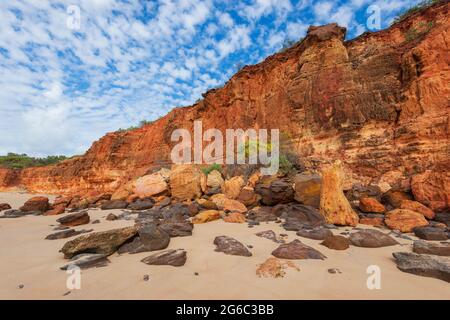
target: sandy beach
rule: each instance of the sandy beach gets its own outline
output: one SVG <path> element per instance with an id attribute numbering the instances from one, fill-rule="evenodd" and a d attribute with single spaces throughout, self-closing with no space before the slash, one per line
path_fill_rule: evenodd
<path id="1" fill-rule="evenodd" d="M 383 248 L 361 248 L 352 246 L 346 251 L 331 250 L 321 245 L 319 241 L 299 237 L 293 232 L 286 231 L 275 223 L 266 223 L 250 228 L 246 224 L 226 223 L 220 220 L 195 226 L 192 236 L 172 238 L 168 248 L 173 249 L 181 248 L 187 250 L 187 262 L 183 267 L 161 266 L 149 266 L 139 261 L 154 252 L 120 255 L 116 253 L 109 257 L 111 263 L 105 267 L 93 268 L 82 271 L 81 290 L 68 290 L 66 286 L 67 272 L 58 269 L 68 262 L 59 251 L 66 241 L 74 238 L 55 240 L 45 240 L 46 235 L 52 233 L 59 216 L 29 216 L 12 219 L 0 219 L 0 299 L 450 299 L 450 287 L 448 283 L 437 279 L 417 276 L 399 271 L 392 258 L 392 252 L 401 251 L 411 252 L 411 240 L 396 239 L 402 244 Z M 301 270 L 287 269 L 284 278 L 261 278 L 256 275 L 256 268 L 269 257 L 278 244 L 255 235 L 257 231 L 272 230 L 277 234 L 288 234 L 287 241 L 298 239 L 323 253 L 328 258 L 324 260 L 292 260 Z M 215 251 L 214 238 L 220 235 L 227 235 L 235 238 L 244 244 L 253 246 L 251 257 L 232 256 Z M 121 210 L 89 209 L 91 220 L 99 219 L 101 223 L 78 226 L 74 229 L 92 229 L 100 231 L 133 225 L 133 220 L 106 221 L 105 216 L 111 212 L 120 214 Z M 381 270 L 381 289 L 368 290 L 366 283 L 368 276 L 366 270 L 369 265 L 378 265 Z M 0 202 L 8 202 L 14 209 L 19 207 L 32 195 L 16 193 L 0 193 Z M 343 227 L 332 231 L 336 234 L 351 229 Z M 329 268 L 338 268 L 342 273 L 328 273 Z M 144 275 L 150 276 L 148 281 L 143 280 Z"/>

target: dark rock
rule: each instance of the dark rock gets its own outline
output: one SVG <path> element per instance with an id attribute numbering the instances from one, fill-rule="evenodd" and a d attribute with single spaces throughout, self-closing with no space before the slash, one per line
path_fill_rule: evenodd
<path id="1" fill-rule="evenodd" d="M 49 200 L 47 197 L 37 196 L 31 198 L 24 203 L 24 205 L 18 210 L 25 212 L 35 211 L 44 212 L 50 209 Z"/>
<path id="2" fill-rule="evenodd" d="M 430 254 L 442 256 L 450 256 L 450 242 L 433 243 L 425 241 L 419 240 L 418 241 L 414 241 L 413 246 L 413 252 L 421 254 Z"/>
<path id="3" fill-rule="evenodd" d="M 92 224 L 96 224 L 100 223 L 100 220 L 96 219 L 97 220 L 94 220 L 90 223 Z"/>
<path id="4" fill-rule="evenodd" d="M 441 213 L 436 213 L 435 218 L 436 221 L 446 224 L 449 229 L 450 227 L 450 212 L 439 212 Z"/>
<path id="5" fill-rule="evenodd" d="M 47 236 L 46 237 L 45 239 L 49 240 L 53 240 L 66 238 L 93 231 L 93 229 L 85 230 L 81 230 L 77 231 L 73 229 L 68 229 L 63 231 L 62 231 L 51 234 Z"/>
<path id="6" fill-rule="evenodd" d="M 261 196 L 261 204 L 272 206 L 281 203 L 288 203 L 294 201 L 294 190 L 292 187 L 292 183 L 285 179 L 280 179 L 269 176 L 261 178 L 258 182 L 255 187 L 255 192 Z"/>
<path id="7" fill-rule="evenodd" d="M 79 254 L 70 259 L 69 263 L 60 268 L 62 270 L 66 270 L 73 266 L 76 266 L 82 269 L 86 269 L 94 267 L 102 267 L 106 266 L 110 262 L 107 258 L 107 256 L 103 254 L 98 254 L 86 253 L 84 254 Z"/>
<path id="8" fill-rule="evenodd" d="M 318 209 L 320 205 L 320 196 L 322 181 L 322 179 L 320 175 L 312 173 L 300 173 L 295 176 L 294 180 L 295 200 L 301 203 Z"/>
<path id="9" fill-rule="evenodd" d="M 166 232 L 171 237 L 178 237 L 191 236 L 192 234 L 193 228 L 193 224 L 189 221 L 186 220 L 182 221 L 169 221 L 165 220 L 159 224 L 158 223 L 158 227 Z"/>
<path id="10" fill-rule="evenodd" d="M 154 202 L 150 199 L 146 199 L 142 200 L 138 199 L 138 200 L 128 205 L 128 209 L 133 210 L 138 210 L 136 211 L 145 210 L 151 209 L 154 205 Z"/>
<path id="11" fill-rule="evenodd" d="M 388 191 L 382 196 L 382 203 L 391 207 L 392 208 L 400 208 L 403 200 L 412 200 L 412 196 L 402 191 L 392 190 L 392 189 Z"/>
<path id="12" fill-rule="evenodd" d="M 59 222 L 61 225 L 66 226 L 76 226 L 85 224 L 89 223 L 90 219 L 90 217 L 87 211 L 81 211 L 79 212 L 73 213 L 60 218 L 55 221 Z"/>
<path id="13" fill-rule="evenodd" d="M 82 235 L 66 243 L 60 251 L 64 254 L 65 258 L 70 258 L 81 253 L 94 253 L 108 255 L 113 253 L 124 243 L 135 236 L 138 230 L 134 225 L 133 227 L 128 227 L 92 233 L 86 235 Z"/>
<path id="14" fill-rule="evenodd" d="M 158 204 L 159 207 L 162 208 L 167 206 L 171 204 L 171 198 L 167 197 L 165 198 L 161 201 Z"/>
<path id="15" fill-rule="evenodd" d="M 214 239 L 214 243 L 216 247 L 215 251 L 224 253 L 230 255 L 246 256 L 247 257 L 252 256 L 252 253 L 241 243 L 235 239 L 227 236 L 219 236 Z"/>
<path id="16" fill-rule="evenodd" d="M 147 274 L 143 276 L 143 280 L 145 281 L 149 281 L 150 277 L 149 279 L 149 274 L 148 276 Z"/>
<path id="17" fill-rule="evenodd" d="M 450 283 L 450 258 L 441 256 L 433 255 L 412 253 L 406 252 L 394 252 L 393 255 L 396 261 L 397 267 L 402 271 L 413 274 L 426 277 L 431 277 L 443 280 Z"/>
<path id="18" fill-rule="evenodd" d="M 267 231 L 263 231 L 256 233 L 256 236 L 268 239 L 273 241 L 277 243 L 284 243 L 284 241 L 278 239 L 274 231 L 270 230 L 265 230 Z"/>
<path id="19" fill-rule="evenodd" d="M 422 227 L 417 227 L 413 229 L 414 234 L 419 238 L 421 239 L 428 240 L 447 240 L 448 238 L 446 230 L 442 228 L 424 226 Z"/>
<path id="20" fill-rule="evenodd" d="M 327 258 L 323 254 L 316 250 L 311 247 L 304 244 L 297 239 L 289 243 L 280 245 L 279 247 L 272 252 L 272 255 L 278 258 L 287 259 L 323 259 Z"/>
<path id="21" fill-rule="evenodd" d="M 182 249 L 175 250 L 171 249 L 156 253 L 141 260 L 144 263 L 150 265 L 164 265 L 179 266 L 183 266 L 187 259 L 186 251 Z"/>
<path id="22" fill-rule="evenodd" d="M 348 238 L 338 235 L 332 235 L 325 238 L 325 240 L 320 244 L 325 246 L 330 249 L 337 250 L 344 250 L 348 249 L 350 245 L 350 241 Z"/>
<path id="23" fill-rule="evenodd" d="M 118 218 L 115 214 L 111 213 L 107 215 L 106 218 L 107 221 L 113 221 L 118 219 Z"/>
<path id="24" fill-rule="evenodd" d="M 353 201 L 358 200 L 361 198 L 369 197 L 377 199 L 379 202 L 381 199 L 381 193 L 382 195 L 380 188 L 377 186 L 365 186 L 359 183 L 353 185 L 351 189 L 345 192 L 345 195 L 349 201 Z"/>
<path id="25" fill-rule="evenodd" d="M 0 203 L 0 211 L 7 210 L 11 209 L 11 206 L 7 203 Z"/>
<path id="26" fill-rule="evenodd" d="M 328 273 L 333 274 L 335 274 L 339 273 L 340 275 L 341 271 L 339 269 L 335 268 L 330 268 L 329 270 L 328 268 Z"/>
<path id="27" fill-rule="evenodd" d="M 375 248 L 395 245 L 399 243 L 388 235 L 376 230 L 369 229 L 365 229 L 351 234 L 350 237 L 350 241 L 354 246 L 371 248 Z"/>
<path id="28" fill-rule="evenodd" d="M 105 202 L 101 205 L 101 209 L 104 210 L 120 209 L 124 209 L 127 208 L 128 204 L 126 201 L 122 200 L 113 200 Z"/>
<path id="29" fill-rule="evenodd" d="M 118 249 L 118 253 L 122 254 L 127 252 L 132 254 L 142 252 L 152 251 L 164 249 L 169 245 L 170 239 L 169 234 L 154 224 L 146 224 L 139 227 L 138 231 L 138 235 L 131 241 L 126 243 Z"/>
<path id="30" fill-rule="evenodd" d="M 307 206 L 299 204 L 292 204 L 290 205 L 286 205 L 285 210 L 282 215 L 285 219 L 285 223 L 282 225 L 285 230 L 290 231 L 297 231 L 305 227 L 315 227 L 320 226 L 325 224 L 325 220 L 318 210 L 312 207 Z"/>
<path id="31" fill-rule="evenodd" d="M 255 223 L 271 221 L 275 221 L 279 218 L 273 213 L 273 211 L 271 207 L 266 207 L 262 206 L 264 207 L 260 207 L 252 209 L 247 213 L 247 220 L 251 223 Z"/>
<path id="32" fill-rule="evenodd" d="M 26 212 L 18 210 L 10 209 L 12 210 L 6 210 L 2 216 L 0 216 L 0 218 L 17 218 L 22 217 L 28 215 L 40 215 L 43 213 L 40 211 L 26 211 Z"/>
<path id="33" fill-rule="evenodd" d="M 322 226 L 317 226 L 319 227 L 309 228 L 302 228 L 298 230 L 296 234 L 299 236 L 306 238 L 317 240 L 324 240 L 326 237 L 334 235 L 333 234 L 330 230 L 325 228 Z"/>
<path id="34" fill-rule="evenodd" d="M 56 231 L 62 230 L 66 230 L 71 228 L 67 226 L 58 225 L 60 226 L 56 226 L 56 227 L 52 229 Z"/>

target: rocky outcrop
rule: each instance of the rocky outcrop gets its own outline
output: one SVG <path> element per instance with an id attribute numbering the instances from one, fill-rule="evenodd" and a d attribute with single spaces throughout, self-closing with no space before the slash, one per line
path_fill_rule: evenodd
<path id="1" fill-rule="evenodd" d="M 403 232 L 412 232 L 414 228 L 418 227 L 427 226 L 428 222 L 421 213 L 409 210 L 403 209 L 396 209 L 386 213 L 385 223 L 389 228 Z"/>
<path id="2" fill-rule="evenodd" d="M 172 131 L 177 128 L 193 129 L 193 120 L 202 119 L 204 131 L 212 127 L 222 131 L 228 128 L 277 128 L 289 138 L 288 149 L 299 156 L 308 168 L 319 169 L 330 159 L 340 159 L 349 177 L 364 184 L 377 183 L 383 177 L 395 177 L 382 182 L 391 186 L 406 186 L 412 176 L 412 191 L 416 199 L 434 210 L 448 208 L 448 174 L 450 167 L 448 160 L 448 144 L 449 128 L 448 99 L 450 92 L 449 48 L 447 42 L 449 35 L 449 3 L 443 1 L 382 31 L 364 34 L 353 40 L 345 41 L 345 29 L 334 24 L 322 27 L 310 28 L 305 38 L 294 46 L 269 57 L 259 64 L 244 67 L 221 88 L 209 90 L 200 101 L 189 107 L 175 109 L 160 119 L 135 130 L 109 133 L 94 143 L 86 153 L 52 166 L 16 170 L 0 169 L 0 190 L 25 188 L 33 192 L 83 194 L 94 189 L 112 192 L 135 178 L 145 175 L 150 169 L 170 164 L 170 152 L 174 144 L 170 140 Z M 408 31 L 421 23 L 432 23 L 432 29 L 412 40 L 406 37 Z M 196 196 L 199 187 L 194 186 L 189 196 Z M 420 178 L 423 173 L 430 178 Z"/>
<path id="3" fill-rule="evenodd" d="M 394 252 L 393 255 L 398 268 L 402 271 L 418 275 L 420 276 L 431 277 L 443 280 L 450 283 L 450 258 L 441 256 L 425 254 L 421 254 L 402 252 Z"/>
<path id="4" fill-rule="evenodd" d="M 243 256 L 247 257 L 252 256 L 252 253 L 241 243 L 237 240 L 233 238 L 226 236 L 219 236 L 214 239 L 214 243 L 216 247 L 215 251 L 220 252 L 222 252 L 228 255 L 232 255 Z"/>

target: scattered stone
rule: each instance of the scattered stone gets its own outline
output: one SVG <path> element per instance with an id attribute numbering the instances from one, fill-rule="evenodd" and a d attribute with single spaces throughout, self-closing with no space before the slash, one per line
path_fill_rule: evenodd
<path id="1" fill-rule="evenodd" d="M 0 216 L 0 218 L 17 218 L 22 217 L 28 215 L 40 215 L 43 213 L 40 211 L 28 211 L 26 212 L 18 210 L 12 209 L 4 211 L 4 214 Z"/>
<path id="2" fill-rule="evenodd" d="M 395 245 L 399 244 L 395 239 L 384 233 L 377 230 L 369 229 L 363 229 L 363 230 L 350 234 L 350 241 L 352 245 L 360 247 L 375 248 Z"/>
<path id="3" fill-rule="evenodd" d="M 46 216 L 56 215 L 63 214 L 65 211 L 65 206 L 63 205 L 58 205 L 56 206 L 55 206 L 51 209 L 44 212 L 43 215 Z"/>
<path id="4" fill-rule="evenodd" d="M 325 228 L 322 226 L 317 226 L 319 227 L 309 228 L 301 228 L 297 231 L 296 235 L 306 238 L 316 240 L 323 240 L 329 236 L 333 235 L 333 234 L 329 229 Z"/>
<path id="5" fill-rule="evenodd" d="M 120 209 L 124 209 L 127 208 L 128 204 L 125 200 L 110 200 L 112 201 L 108 201 L 101 205 L 101 209 L 104 210 Z"/>
<path id="6" fill-rule="evenodd" d="M 365 197 L 366 198 L 361 198 L 359 201 L 359 207 L 361 211 L 369 213 L 384 213 L 386 210 L 383 204 L 379 203 L 377 199 L 373 198 Z"/>
<path id="7" fill-rule="evenodd" d="M 336 161 L 333 165 L 323 169 L 322 172 L 322 182 L 320 206 L 320 213 L 324 216 L 327 223 L 338 225 L 344 225 L 356 226 L 359 220 L 358 215 L 353 210 L 343 192 L 343 185 L 344 173 L 340 161 Z"/>
<path id="8" fill-rule="evenodd" d="M 77 231 L 73 229 L 69 229 L 65 230 L 48 235 L 45 239 L 49 240 L 53 240 L 66 238 L 93 231 L 93 229 L 85 230 L 84 229 L 82 230 Z"/>
<path id="9" fill-rule="evenodd" d="M 272 206 L 281 203 L 288 203 L 294 201 L 294 190 L 291 183 L 286 179 L 280 179 L 276 177 L 272 176 L 263 176 L 258 182 L 255 187 L 255 192 L 261 196 L 261 202 L 265 205 Z"/>
<path id="10" fill-rule="evenodd" d="M 326 237 L 324 241 L 320 243 L 330 249 L 335 250 L 345 250 L 349 248 L 350 244 L 350 240 L 347 238 L 343 236 L 337 235 L 331 235 L 327 237 Z"/>
<path id="11" fill-rule="evenodd" d="M 231 212 L 224 217 L 223 220 L 228 223 L 242 223 L 246 222 L 246 218 L 245 217 L 242 213 L 236 212 Z"/>
<path id="12" fill-rule="evenodd" d="M 143 276 L 143 280 L 145 281 L 149 281 L 150 278 L 148 274 L 147 274 Z"/>
<path id="13" fill-rule="evenodd" d="M 333 274 L 337 274 L 337 273 L 341 274 L 342 273 L 339 269 L 335 268 L 330 268 L 329 270 L 328 268 L 328 273 Z"/>
<path id="14" fill-rule="evenodd" d="M 252 256 L 252 253 L 241 243 L 235 239 L 227 236 L 219 236 L 215 238 L 213 243 L 217 246 L 216 247 L 215 251 L 220 252 L 222 252 L 228 255 L 232 255 L 245 256 L 247 257 Z"/>
<path id="15" fill-rule="evenodd" d="M 221 206 L 218 205 L 219 209 L 221 209 L 227 212 L 236 212 L 243 213 L 247 212 L 247 209 L 244 204 L 243 204 L 236 200 L 229 199 L 225 199 L 223 202 L 223 205 Z"/>
<path id="16" fill-rule="evenodd" d="M 92 224 L 96 224 L 100 223 L 100 220 L 96 219 L 97 220 L 94 220 L 90 223 Z"/>
<path id="17" fill-rule="evenodd" d="M 405 252 L 394 252 L 393 255 L 396 260 L 397 267 L 404 272 L 410 273 L 421 276 L 427 277 L 431 277 L 450 282 L 450 258 L 441 256 L 425 254 L 421 254 Z"/>
<path id="18" fill-rule="evenodd" d="M 276 249 L 272 253 L 272 255 L 278 258 L 287 259 L 323 259 L 327 258 L 323 254 L 316 250 L 311 247 L 304 244 L 300 241 L 296 239 L 296 240 L 286 244 L 282 244 Z"/>
<path id="19" fill-rule="evenodd" d="M 189 164 L 182 164 L 178 165 L 173 165 L 170 175 L 170 186 L 171 192 L 173 197 L 179 200 L 189 200 L 193 199 L 198 198 L 202 195 L 202 180 L 205 180 L 204 174 L 196 166 Z"/>
<path id="20" fill-rule="evenodd" d="M 421 213 L 422 215 L 428 219 L 434 219 L 435 217 L 435 213 L 430 209 L 419 202 L 410 200 L 403 200 L 400 207 L 401 209 L 405 209 Z"/>
<path id="21" fill-rule="evenodd" d="M 408 194 L 402 191 L 394 190 L 391 189 L 382 196 L 382 202 L 389 206 L 393 208 L 400 208 L 403 201 L 406 200 L 411 200 L 411 196 Z"/>
<path id="22" fill-rule="evenodd" d="M 49 199 L 46 197 L 41 196 L 37 196 L 31 198 L 24 203 L 24 205 L 18 210 L 25 212 L 31 212 L 35 211 L 44 212 L 48 210 L 50 208 L 49 203 Z"/>
<path id="23" fill-rule="evenodd" d="M 170 239 L 169 234 L 159 227 L 154 224 L 149 223 L 144 225 L 140 226 L 138 230 L 138 236 L 134 237 L 132 241 L 127 242 L 121 246 L 118 250 L 118 254 L 128 253 L 133 254 L 138 253 L 165 249 L 169 245 Z"/>
<path id="24" fill-rule="evenodd" d="M 158 195 L 168 191 L 168 186 L 164 178 L 161 174 L 157 173 L 152 173 L 154 174 L 145 175 L 141 177 L 134 181 L 132 189 L 133 193 L 142 198 Z"/>
<path id="25" fill-rule="evenodd" d="M 279 240 L 276 235 L 274 231 L 270 230 L 266 230 L 266 231 L 257 232 L 255 235 L 259 237 L 265 238 L 275 242 L 278 243 L 284 243 L 284 241 L 283 240 Z"/>
<path id="26" fill-rule="evenodd" d="M 446 230 L 442 228 L 439 228 L 427 226 L 422 226 L 424 227 L 417 227 L 413 229 L 414 234 L 419 238 L 421 239 L 428 240 L 447 240 L 448 238 Z"/>
<path id="27" fill-rule="evenodd" d="M 322 179 L 319 174 L 307 173 L 300 173 L 295 176 L 294 180 L 295 200 L 305 205 L 313 207 L 318 209 L 320 205 L 320 195 L 321 191 Z"/>
<path id="28" fill-rule="evenodd" d="M 113 221 L 118 219 L 118 218 L 115 214 L 111 213 L 110 213 L 106 216 L 106 220 L 109 221 Z"/>
<path id="29" fill-rule="evenodd" d="M 18 287 L 19 289 L 23 289 L 24 287 L 24 285 L 23 284 L 19 284 Z"/>
<path id="30" fill-rule="evenodd" d="M 192 221 L 193 224 L 197 224 L 204 223 L 212 221 L 217 220 L 220 218 L 220 212 L 216 210 L 204 210 L 206 211 L 202 211 L 193 218 Z"/>
<path id="31" fill-rule="evenodd" d="M 229 199 L 234 199 L 238 198 L 239 194 L 240 194 L 241 190 L 245 184 L 244 179 L 242 176 L 235 176 L 225 181 L 224 182 L 222 186 L 222 193 Z"/>
<path id="32" fill-rule="evenodd" d="M 278 259 L 274 257 L 270 257 L 263 263 L 258 266 L 256 273 L 259 277 L 268 277 L 277 278 L 284 277 L 286 273 L 285 271 L 287 268 L 291 268 L 297 271 L 301 270 L 291 261 L 286 261 Z"/>
<path id="33" fill-rule="evenodd" d="M 86 269 L 94 267 L 103 267 L 109 264 L 111 262 L 107 259 L 107 255 L 103 254 L 102 254 L 83 253 L 85 254 L 79 254 L 71 258 L 69 263 L 65 265 L 60 268 L 61 270 L 65 270 L 69 269 L 74 266 L 76 266 L 82 269 Z"/>
<path id="34" fill-rule="evenodd" d="M 132 227 L 128 227 L 93 233 L 82 235 L 66 243 L 61 250 L 65 258 L 71 258 L 76 255 L 82 253 L 94 253 L 108 255 L 113 253 L 125 242 L 135 236 L 138 230 L 137 227 L 133 226 Z"/>
<path id="35" fill-rule="evenodd" d="M 52 229 L 56 231 L 61 230 L 65 230 L 70 229 L 70 227 L 59 225 L 60 226 L 56 226 L 56 227 Z"/>
<path id="36" fill-rule="evenodd" d="M 72 291 L 68 291 L 64 293 L 63 296 L 66 296 L 70 294 L 71 292 Z"/>
<path id="37" fill-rule="evenodd" d="M 55 221 L 59 222 L 62 226 L 76 226 L 85 224 L 89 223 L 90 219 L 90 217 L 87 211 L 82 211 L 74 213 L 73 213 L 60 218 Z"/>
<path id="38" fill-rule="evenodd" d="M 325 219 L 318 210 L 312 207 L 307 206 L 299 204 L 295 204 L 291 205 L 286 205 L 281 216 L 285 218 L 285 223 L 282 225 L 285 230 L 290 231 L 297 231 L 305 227 L 315 227 L 320 226 L 325 224 Z"/>
<path id="39" fill-rule="evenodd" d="M 7 203 L 0 203 L 0 211 L 7 210 L 11 209 L 11 206 Z"/>
<path id="40" fill-rule="evenodd" d="M 200 274 L 198 272 L 194 272 L 194 275 L 198 276 Z"/>
<path id="41" fill-rule="evenodd" d="M 142 210 L 146 210 L 151 208 L 154 206 L 154 202 L 152 200 L 148 199 L 141 200 L 139 199 L 134 202 L 130 204 L 129 204 L 127 208 L 130 210 L 138 210 L 136 211 Z"/>
<path id="42" fill-rule="evenodd" d="M 413 252 L 421 254 L 430 254 L 442 256 L 450 256 L 450 243 L 448 242 L 434 243 L 421 240 L 418 240 L 413 242 Z"/>
<path id="43" fill-rule="evenodd" d="M 403 209 L 396 209 L 386 213 L 385 224 L 390 228 L 394 230 L 398 230 L 402 232 L 412 232 L 414 228 L 422 226 L 427 226 L 428 222 L 427 221 L 422 214 L 414 211 Z"/>
<path id="44" fill-rule="evenodd" d="M 165 220 L 159 224 L 158 223 L 158 227 L 164 231 L 171 237 L 178 237 L 191 236 L 192 234 L 193 228 L 193 224 L 190 222 L 185 220 L 181 221 L 171 221 Z"/>
<path id="45" fill-rule="evenodd" d="M 262 222 L 275 221 L 279 218 L 273 213 L 273 211 L 271 207 L 256 207 L 252 209 L 247 213 L 247 219 L 251 224 L 256 225 Z"/>
<path id="46" fill-rule="evenodd" d="M 169 265 L 178 267 L 184 265 L 187 259 L 186 251 L 182 249 L 175 250 L 171 249 L 156 253 L 141 260 L 144 263 L 150 265 Z"/>

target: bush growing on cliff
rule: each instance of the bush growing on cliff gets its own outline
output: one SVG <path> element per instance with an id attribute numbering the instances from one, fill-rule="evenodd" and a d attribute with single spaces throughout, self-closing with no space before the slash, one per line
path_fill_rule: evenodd
<path id="1" fill-rule="evenodd" d="M 418 4 L 408 9 L 403 13 L 399 15 L 394 19 L 393 24 L 397 23 L 404 20 L 405 19 L 415 13 L 432 5 L 441 2 L 441 0 L 424 0 Z"/>
<path id="2" fill-rule="evenodd" d="M 39 158 L 31 157 L 25 154 L 8 153 L 6 156 L 0 156 L 0 167 L 8 168 L 13 169 L 21 169 L 29 167 L 36 167 L 50 165 L 58 163 L 64 160 L 69 159 L 65 156 L 50 156 L 43 158 Z"/>
<path id="3" fill-rule="evenodd" d="M 206 175 L 207 175 L 211 172 L 215 170 L 219 171 L 220 173 L 222 169 L 220 164 L 217 164 L 215 163 L 207 167 L 203 168 L 202 169 L 203 173 Z"/>

